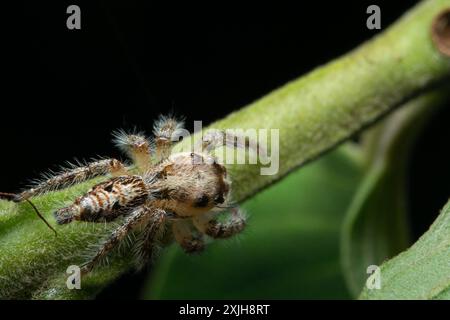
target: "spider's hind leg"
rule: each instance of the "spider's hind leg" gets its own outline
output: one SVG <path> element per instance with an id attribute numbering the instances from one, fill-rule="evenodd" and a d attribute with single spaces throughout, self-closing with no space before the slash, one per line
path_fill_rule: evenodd
<path id="1" fill-rule="evenodd" d="M 150 215 L 149 220 L 142 233 L 141 238 L 141 242 L 137 248 L 136 252 L 137 264 L 137 268 L 141 269 L 154 259 L 158 252 L 162 244 L 161 242 L 165 234 L 166 226 L 166 211 L 159 209 L 155 209 Z"/>
<path id="2" fill-rule="evenodd" d="M 68 187 L 76 183 L 80 183 L 94 177 L 110 173 L 114 176 L 125 174 L 127 173 L 125 166 L 119 161 L 115 159 L 106 159 L 92 162 L 87 165 L 73 168 L 66 170 L 39 183 L 35 186 L 18 194 L 3 194 L 4 196 L 0 193 L 0 198 L 16 202 L 20 202 L 28 199 L 34 196 L 61 189 Z"/>
<path id="3" fill-rule="evenodd" d="M 10 201 L 16 202 L 20 202 L 21 201 L 19 195 L 14 193 L 8 193 L 0 192 L 0 199 Z"/>
<path id="4" fill-rule="evenodd" d="M 91 259 L 91 260 L 84 264 L 82 268 L 82 273 L 85 274 L 90 272 L 100 261 L 104 257 L 112 250 L 131 232 L 139 225 L 143 224 L 150 217 L 151 211 L 147 206 L 141 206 L 136 209 L 132 212 L 127 217 L 122 225 L 116 229 L 106 241 L 102 244 L 100 248 L 97 252 Z"/>

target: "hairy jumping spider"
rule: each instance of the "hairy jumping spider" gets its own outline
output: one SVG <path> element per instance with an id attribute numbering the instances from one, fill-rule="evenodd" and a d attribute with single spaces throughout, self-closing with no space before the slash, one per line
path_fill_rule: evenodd
<path id="1" fill-rule="evenodd" d="M 173 135 L 182 128 L 183 123 L 171 117 L 162 116 L 154 125 L 154 139 L 150 140 L 138 133 L 128 134 L 122 131 L 115 134 L 115 144 L 131 158 L 133 165 L 127 166 L 115 159 L 104 159 L 64 171 L 19 194 L 0 193 L 0 198 L 11 200 L 16 202 L 27 201 L 34 196 L 73 185 L 95 177 L 110 174 L 111 178 L 94 186 L 85 194 L 75 199 L 72 204 L 56 211 L 54 215 L 58 224 L 67 224 L 75 220 L 82 221 L 97 222 L 112 221 L 124 215 L 123 222 L 112 233 L 89 262 L 83 266 L 83 273 L 87 273 L 128 235 L 135 230 L 141 230 L 142 239 L 139 249 L 139 256 L 142 261 L 149 261 L 155 248 L 166 232 L 172 230 L 174 238 L 186 252 L 200 252 L 204 247 L 204 234 L 214 238 L 226 238 L 241 232 L 246 224 L 245 216 L 239 207 L 231 205 L 230 196 L 231 183 L 227 176 L 226 168 L 211 155 L 208 151 L 223 145 L 238 147 L 234 139 L 222 139 L 216 134 L 205 135 L 202 141 L 201 153 L 189 152 L 175 153 L 171 154 Z M 231 211 L 230 217 L 224 223 L 217 220 L 218 213 L 227 209 Z"/>

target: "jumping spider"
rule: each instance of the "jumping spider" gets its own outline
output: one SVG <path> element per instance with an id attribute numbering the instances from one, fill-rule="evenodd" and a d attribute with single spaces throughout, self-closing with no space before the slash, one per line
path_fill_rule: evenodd
<path id="1" fill-rule="evenodd" d="M 54 214 L 57 223 L 61 225 L 70 223 L 75 220 L 80 221 L 98 222 L 111 221 L 124 216 L 123 223 L 110 235 L 90 261 L 83 266 L 83 273 L 87 273 L 131 232 L 137 230 L 142 232 L 142 243 L 139 249 L 139 255 L 142 260 L 149 261 L 156 245 L 162 238 L 165 232 L 171 228 L 175 240 L 187 253 L 200 252 L 204 247 L 204 234 L 214 238 L 226 238 L 241 232 L 246 224 L 245 216 L 239 207 L 231 205 L 230 198 L 231 181 L 227 178 L 227 170 L 209 151 L 223 145 L 238 147 L 234 139 L 223 139 L 216 134 L 205 135 L 201 143 L 201 153 L 189 152 L 171 153 L 173 136 L 182 128 L 183 123 L 171 117 L 162 116 L 154 125 L 154 139 L 150 140 L 141 134 L 127 134 L 122 131 L 115 134 L 115 144 L 131 158 L 133 165 L 127 166 L 115 159 L 105 159 L 93 162 L 85 166 L 76 167 L 54 176 L 19 194 L 0 193 L 0 197 L 17 202 L 26 201 L 36 195 L 67 187 L 95 177 L 110 174 L 111 178 L 94 186 L 85 194 L 75 199 L 71 205 L 57 210 Z M 218 213 L 222 212 L 229 208 L 232 213 L 226 222 L 217 221 Z"/>

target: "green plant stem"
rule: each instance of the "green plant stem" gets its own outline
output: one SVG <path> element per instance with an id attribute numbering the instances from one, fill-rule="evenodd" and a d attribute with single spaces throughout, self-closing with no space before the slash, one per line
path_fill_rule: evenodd
<path id="1" fill-rule="evenodd" d="M 252 128 L 279 129 L 280 143 L 280 168 L 276 175 L 262 176 L 258 165 L 236 165 L 231 168 L 234 198 L 239 201 L 249 197 L 298 167 L 326 152 L 412 97 L 448 78 L 450 73 L 450 60 L 438 52 L 431 41 L 430 30 L 432 19 L 448 5 L 448 0 L 433 0 L 420 3 L 386 31 L 348 54 L 288 84 L 246 107 L 213 124 L 213 128 Z M 57 238 L 39 221 L 26 203 L 15 206 L 2 201 L 0 207 L 0 298 L 32 297 L 49 298 L 91 298 L 118 275 L 132 267 L 132 260 L 127 252 L 110 259 L 112 265 L 99 268 L 83 280 L 83 289 L 78 292 L 67 290 L 64 285 L 53 287 L 55 283 L 63 284 L 67 265 L 79 264 L 92 254 L 93 248 L 87 249 L 89 244 L 99 244 L 115 224 L 99 225 L 84 223 L 75 223 L 57 228 L 59 233 Z M 34 202 L 50 221 L 53 211 L 72 200 L 93 185 L 97 180 L 35 198 Z"/>

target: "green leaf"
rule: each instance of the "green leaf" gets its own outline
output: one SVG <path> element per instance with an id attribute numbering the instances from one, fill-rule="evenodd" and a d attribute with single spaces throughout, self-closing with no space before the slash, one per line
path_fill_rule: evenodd
<path id="1" fill-rule="evenodd" d="M 450 299 L 450 200 L 445 206 L 436 220 L 429 229 L 411 248 L 385 263 L 381 267 L 381 288 L 369 290 L 365 287 L 360 297 L 362 299 Z"/>
<path id="2" fill-rule="evenodd" d="M 217 241 L 211 244 L 201 256 L 188 256 L 175 246 L 160 258 L 143 297 L 152 299 L 201 298 L 205 299 L 272 298 L 349 298 L 339 264 L 339 233 L 344 213 L 359 181 L 360 168 L 342 148 L 295 172 L 281 182 L 262 192 L 243 204 L 250 216 L 249 226 L 239 240 Z"/>
<path id="3" fill-rule="evenodd" d="M 341 242 L 343 267 L 348 285 L 355 297 L 359 295 L 368 277 L 367 268 L 372 265 L 378 265 L 407 248 L 409 241 L 409 227 L 407 222 L 406 175 L 409 157 L 410 149 L 416 137 L 427 120 L 438 108 L 444 105 L 450 92 L 448 87 L 440 91 L 429 93 L 407 104 L 397 111 L 382 123 L 365 134 L 363 143 L 366 153 L 366 173 L 351 204 L 345 219 Z"/>

